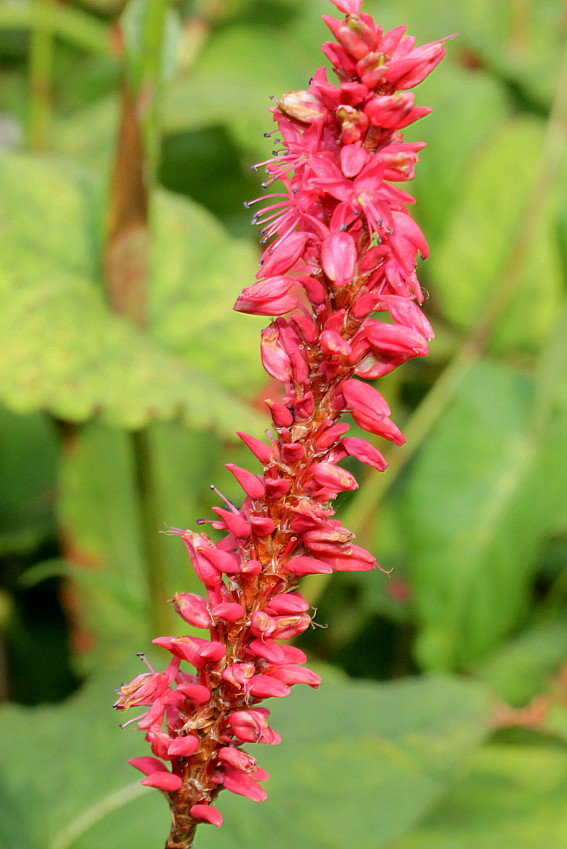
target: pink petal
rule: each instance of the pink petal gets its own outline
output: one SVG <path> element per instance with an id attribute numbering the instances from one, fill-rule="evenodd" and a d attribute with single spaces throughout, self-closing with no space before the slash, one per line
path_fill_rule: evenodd
<path id="1" fill-rule="evenodd" d="M 260 498 L 265 494 L 265 485 L 260 481 L 256 475 L 245 469 L 239 467 L 229 462 L 226 467 L 235 477 L 246 494 L 255 499 Z"/>
<path id="2" fill-rule="evenodd" d="M 215 808 L 207 804 L 201 804 L 192 805 L 189 811 L 191 817 L 197 822 L 208 823 L 217 827 L 221 826 L 223 822 L 222 814 Z"/>
<path id="3" fill-rule="evenodd" d="M 149 775 L 148 777 L 141 782 L 145 786 L 152 787 L 167 792 L 174 792 L 180 789 L 182 782 L 180 777 L 172 773 L 160 771 Z"/>
<path id="4" fill-rule="evenodd" d="M 323 268 L 327 277 L 339 286 L 345 285 L 353 279 L 355 272 L 357 256 L 356 242 L 351 234 L 345 231 L 339 231 L 330 234 L 322 243 L 321 254 L 321 260 Z"/>
<path id="5" fill-rule="evenodd" d="M 171 757 L 180 757 L 178 756 L 188 757 L 195 753 L 195 752 L 199 747 L 199 739 L 193 735 L 188 735 L 175 738 L 168 748 L 168 755 Z"/>
<path id="6" fill-rule="evenodd" d="M 157 772 L 169 772 L 164 764 L 156 758 L 148 756 L 128 759 L 128 763 L 148 776 Z"/>

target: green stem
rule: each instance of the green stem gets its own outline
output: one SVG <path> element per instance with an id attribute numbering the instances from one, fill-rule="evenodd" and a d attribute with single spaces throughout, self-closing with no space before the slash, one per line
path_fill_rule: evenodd
<path id="1" fill-rule="evenodd" d="M 542 148 L 539 166 L 526 201 L 515 236 L 511 243 L 507 261 L 497 286 L 486 300 L 470 333 L 406 424 L 407 446 L 392 453 L 388 470 L 383 474 L 370 473 L 363 483 L 342 517 L 344 524 L 357 535 L 363 546 L 375 519 L 380 501 L 397 480 L 401 471 L 416 452 L 448 406 L 458 388 L 473 365 L 483 356 L 495 327 L 510 302 L 538 228 L 539 220 L 544 213 L 546 200 L 554 187 L 557 176 L 562 167 L 567 139 L 567 46 L 566 42 L 562 66 Z M 313 605 L 321 595 L 330 578 L 316 575 L 314 579 L 305 579 L 302 584 L 303 592 Z"/>
<path id="2" fill-rule="evenodd" d="M 52 22 L 55 4 L 55 0 L 34 0 L 33 11 L 33 25 L 31 31 L 29 70 L 30 100 L 28 119 L 28 145 L 31 151 L 42 152 L 48 148 L 50 130 L 52 106 L 53 50 L 53 35 Z"/>
<path id="3" fill-rule="evenodd" d="M 134 457 L 134 465 L 141 513 L 151 607 L 151 633 L 161 635 L 169 633 L 171 623 L 169 606 L 165 603 L 169 597 L 165 570 L 163 566 L 164 555 L 160 530 L 163 526 L 163 519 L 156 494 L 155 468 L 153 448 L 149 429 L 142 429 L 132 433 L 131 439 Z"/>
<path id="4" fill-rule="evenodd" d="M 142 134 L 144 142 L 145 162 L 150 186 L 154 185 L 159 159 L 161 136 L 161 112 L 163 69 L 163 58 L 167 13 L 169 0 L 149 0 L 142 33 L 141 46 L 143 53 L 143 74 L 140 88 L 136 97 L 144 106 L 142 113 Z"/>

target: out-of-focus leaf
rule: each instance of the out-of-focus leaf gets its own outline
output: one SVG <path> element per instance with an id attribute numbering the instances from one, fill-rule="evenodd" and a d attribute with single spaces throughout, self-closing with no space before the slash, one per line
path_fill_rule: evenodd
<path id="1" fill-rule="evenodd" d="M 74 588 L 70 591 L 73 595 L 77 621 L 82 629 L 98 639 L 97 650 L 107 653 L 120 640 L 128 644 L 145 642 L 150 635 L 150 604 L 140 514 L 131 444 L 128 433 L 91 423 L 78 430 L 74 439 L 66 441 L 66 452 L 62 459 L 58 516 L 64 540 L 74 565 Z"/>
<path id="2" fill-rule="evenodd" d="M 543 126 L 538 122 L 525 119 L 514 119 L 505 124 L 469 167 L 466 178 L 461 184 L 461 200 L 428 267 L 432 288 L 446 316 L 462 328 L 470 328 L 481 316 L 483 307 L 501 278 L 518 246 L 514 243 L 522 216 L 532 215 L 525 205 L 542 153 Z M 562 292 L 562 281 L 556 246 L 556 237 L 550 217 L 554 206 L 552 197 L 545 200 L 545 214 L 536 217 L 527 252 L 517 279 L 513 297 L 493 332 L 491 343 L 495 350 L 511 349 L 538 349 L 556 319 Z"/>
<path id="3" fill-rule="evenodd" d="M 377 20 L 387 28 L 399 25 L 400 20 L 407 24 L 409 33 L 418 36 L 419 44 L 455 33 L 457 38 L 448 45 L 448 54 L 462 60 L 474 69 L 485 68 L 505 81 L 532 106 L 542 110 L 551 103 L 559 71 L 564 47 L 565 25 L 561 0 L 538 0 L 538 2 L 494 3 L 489 0 L 457 0 L 438 0 L 434 3 L 425 4 L 420 0 L 378 0 L 375 7 Z"/>
<path id="4" fill-rule="evenodd" d="M 457 66 L 447 67 L 444 60 L 443 66 L 430 76 L 416 91 L 416 101 L 432 108 L 434 112 L 408 131 L 408 138 L 427 140 L 427 147 L 420 155 L 420 161 L 416 169 L 415 181 L 410 184 L 410 192 L 415 195 L 417 203 L 415 211 L 430 244 L 432 258 L 435 259 L 439 243 L 447 228 L 451 226 L 453 211 L 461 206 L 463 201 L 463 185 L 468 181 L 468 171 L 482 152 L 482 148 L 508 111 L 508 107 L 504 91 L 493 78 L 483 72 L 470 73 Z M 448 47 L 450 54 L 456 45 L 450 43 Z M 461 270 L 458 266 L 459 286 Z M 423 272 L 429 273 L 427 265 Z"/>
<path id="5" fill-rule="evenodd" d="M 217 834 L 202 826 L 195 845 L 219 847 L 246 845 L 252 849 L 285 849 L 294 844 L 310 849 L 338 849 L 351 839 L 359 845 L 385 846 L 414 824 L 447 789 L 487 733 L 487 699 L 484 690 L 474 683 L 448 679 L 397 682 L 389 685 L 326 683 L 319 692 L 297 689 L 290 699 L 274 705 L 272 723 L 285 736 L 283 746 L 254 752 L 272 774 L 269 802 L 252 810 L 250 801 L 224 792 L 219 803 L 227 822 Z M 5 754 L 0 770 L 0 828 L 4 829 L 2 849 L 94 849 L 103 843 L 109 849 L 131 845 L 151 849 L 164 840 L 168 827 L 167 807 L 157 793 L 131 785 L 136 774 L 122 760 L 145 752 L 142 732 L 117 729 L 109 711 L 111 688 L 140 670 L 133 668 L 113 679 L 107 673 L 61 707 L 30 710 L 12 707 L 0 708 L 0 733 Z M 49 766 L 48 778 L 35 757 L 21 757 L 22 750 L 42 752 L 42 762 Z M 63 745 L 66 757 L 59 756 Z"/>
<path id="6" fill-rule="evenodd" d="M 564 50 L 565 40 L 565 22 L 562 3 L 557 0 L 539 0 L 535 3 L 507 4 L 495 4 L 487 0 L 479 2 L 461 4 L 467 42 L 491 69 L 516 86 L 522 94 L 541 108 L 548 106 L 552 100 Z"/>
<path id="7" fill-rule="evenodd" d="M 235 319 L 230 310 L 231 300 L 253 275 L 253 250 L 244 243 L 235 242 L 205 213 L 186 201 L 162 195 L 156 207 L 157 235 L 154 247 L 150 333 L 145 334 L 107 308 L 99 275 L 98 219 L 100 212 L 100 187 L 89 175 L 66 164 L 20 156 L 4 156 L 0 162 L 0 226 L 3 242 L 0 277 L 3 305 L 0 321 L 4 352 L 0 365 L 0 396 L 8 408 L 20 413 L 44 408 L 63 420 L 83 421 L 98 413 L 109 423 L 136 428 L 152 420 L 179 418 L 198 428 L 212 428 L 225 434 L 233 432 L 234 422 L 245 428 L 260 426 L 259 416 L 221 385 L 234 389 L 237 377 L 248 382 L 252 371 L 244 365 L 256 355 L 249 342 L 255 335 L 254 322 L 241 321 L 239 331 L 233 331 Z M 224 368 L 227 349 L 238 352 L 240 367 Z M 210 338 L 212 330 L 219 333 L 219 341 Z M 210 353 L 203 353 L 205 335 Z M 182 346 L 185 359 L 177 356 Z M 192 288 L 189 275 L 196 281 Z"/>
<path id="8" fill-rule="evenodd" d="M 225 814 L 232 845 L 245 845 L 253 849 L 287 849 L 291 844 L 310 849 L 336 849 L 349 845 L 384 847 L 410 827 L 451 783 L 486 733 L 487 694 L 474 683 L 448 679 L 421 679 L 383 685 L 366 683 L 324 684 L 319 692 L 294 692 L 295 707 L 282 701 L 273 707 L 271 722 L 285 738 L 281 748 L 257 754 L 272 776 L 269 801 L 257 812 L 238 804 L 238 799 L 225 798 L 219 805 Z M 226 847 L 226 834 L 200 834 L 195 846 Z"/>
<path id="9" fill-rule="evenodd" d="M 2 3 L 0 7 L 0 30 L 23 29 L 30 29 L 38 25 L 48 26 L 56 36 L 62 38 L 82 50 L 107 57 L 113 57 L 112 44 L 109 27 L 94 16 L 87 14 L 79 8 L 67 5 L 57 4 L 51 8 L 42 4 L 20 3 Z"/>
<path id="10" fill-rule="evenodd" d="M 504 644 L 486 661 L 474 670 L 501 698 L 511 705 L 519 707 L 525 705 L 535 696 L 548 690 L 552 677 L 567 659 L 567 623 L 563 621 L 553 621 L 537 625 Z"/>
<path id="11" fill-rule="evenodd" d="M 55 497 L 56 467 L 58 450 L 56 433 L 46 418 L 38 414 L 27 416 L 18 416 L 0 407 L 0 552 L 20 550 L 34 544 L 46 534 L 54 533 L 53 504 Z"/>
<path id="12" fill-rule="evenodd" d="M 547 503 L 560 494 L 556 479 L 540 480 L 541 445 L 531 427 L 533 388 L 530 381 L 504 366 L 484 361 L 472 369 L 460 386 L 452 402 L 416 460 L 409 477 L 406 494 L 408 544 L 410 548 L 416 611 L 420 629 L 417 651 L 421 661 L 427 668 L 448 669 L 473 662 L 485 655 L 514 628 L 525 609 L 539 545 L 549 526 Z"/>
<path id="13" fill-rule="evenodd" d="M 564 747 L 489 745 L 476 754 L 472 768 L 468 774 L 415 831 L 391 845 L 390 849 L 492 849 L 542 849 L 564 849 L 567 842 L 567 808 L 564 801 L 567 790 L 567 762 Z"/>
<path id="14" fill-rule="evenodd" d="M 165 196 L 161 204 L 156 204 L 155 223 L 156 240 L 152 259 L 154 284 L 149 293 L 148 316 L 151 336 L 169 350 L 181 355 L 211 381 L 217 382 L 231 390 L 246 397 L 259 388 L 265 377 L 260 364 L 259 352 L 260 330 L 266 323 L 265 319 L 234 312 L 232 307 L 243 287 L 253 284 L 257 266 L 257 251 L 248 241 L 231 239 L 215 220 L 196 205 L 176 196 Z M 231 423 L 232 430 L 245 428 L 235 408 Z"/>
<path id="15" fill-rule="evenodd" d="M 166 131 L 175 132 L 218 125 L 233 126 L 242 145 L 256 155 L 269 159 L 271 148 L 262 136 L 264 132 L 272 130 L 274 126 L 268 110 L 271 106 L 269 96 L 280 97 L 283 92 L 307 87 L 307 76 L 315 70 L 306 66 L 302 68 L 293 42 L 274 30 L 254 26 L 240 25 L 221 30 L 213 35 L 191 73 L 171 87 L 164 101 L 164 124 Z"/>
<path id="16" fill-rule="evenodd" d="M 83 165 L 96 170 L 99 174 L 109 174 L 113 159 L 113 142 L 118 131 L 119 113 L 119 98 L 111 94 L 63 118 L 54 118 L 53 148 L 58 154 L 74 159 Z"/>

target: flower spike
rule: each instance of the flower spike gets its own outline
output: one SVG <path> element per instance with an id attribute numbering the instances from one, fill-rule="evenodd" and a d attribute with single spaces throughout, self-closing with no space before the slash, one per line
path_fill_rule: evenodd
<path id="1" fill-rule="evenodd" d="M 173 826 L 165 849 L 190 849 L 198 823 L 223 824 L 214 802 L 222 788 L 257 802 L 267 798 L 261 783 L 269 776 L 243 748 L 246 743 L 280 744 L 280 735 L 271 728 L 264 699 L 285 697 L 296 683 L 318 688 L 321 678 L 304 666 L 307 656 L 297 647 L 281 643 L 302 633 L 313 624 L 309 606 L 298 590 L 302 576 L 381 569 L 373 555 L 354 543 L 354 536 L 333 517 L 332 499 L 359 486 L 354 476 L 338 464 L 350 456 L 383 472 L 388 464 L 376 446 L 359 436 L 346 436 L 350 425 L 340 420 L 347 413 L 362 429 L 400 446 L 405 441 L 383 396 L 368 382 L 425 353 L 434 332 L 420 308 L 423 297 L 415 271 L 418 256 L 427 257 L 427 241 L 407 210 L 414 199 L 399 186 L 413 178 L 423 142 L 404 142 L 402 129 L 429 113 L 408 91 L 423 80 L 445 55 L 444 39 L 418 48 L 402 26 L 385 33 L 361 8 L 363 0 L 331 0 L 345 18 L 323 17 L 335 39 L 322 47 L 339 80 L 331 84 L 323 67 L 316 71 L 307 90 L 284 93 L 271 109 L 278 133 L 273 157 L 262 164 L 268 174 L 264 187 L 279 183 L 277 190 L 253 202 L 265 249 L 255 281 L 245 288 L 234 305 L 237 311 L 273 318 L 261 337 L 261 358 L 267 373 L 282 386 L 276 397 L 265 400 L 274 424 L 266 442 L 241 432 L 239 436 L 263 468 L 260 474 L 227 463 L 244 493 L 240 508 L 228 501 L 213 508 L 216 541 L 201 533 L 179 530 L 204 594 L 176 593 L 171 604 L 184 622 L 208 632 L 208 636 L 157 637 L 153 642 L 169 652 L 172 660 L 162 674 L 151 668 L 120 689 L 116 709 L 142 708 L 135 721 L 144 732 L 153 754 L 129 760 L 144 775 L 143 784 L 160 790 L 169 801 Z"/>

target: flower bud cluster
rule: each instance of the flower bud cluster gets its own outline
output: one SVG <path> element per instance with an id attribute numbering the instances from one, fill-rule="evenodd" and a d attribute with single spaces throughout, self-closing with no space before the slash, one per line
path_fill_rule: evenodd
<path id="1" fill-rule="evenodd" d="M 161 790 L 169 799 L 173 823 L 169 846 L 190 846 L 196 823 L 222 824 L 222 816 L 213 804 L 221 787 L 261 802 L 267 773 L 240 747 L 247 742 L 278 744 L 281 737 L 269 725 L 269 710 L 258 705 L 266 698 L 287 696 L 295 683 L 319 687 L 320 677 L 305 667 L 305 652 L 279 641 L 295 638 L 311 625 L 311 613 L 297 586 L 301 576 L 339 571 L 368 571 L 378 566 L 373 555 L 354 543 L 352 534 L 336 520 L 330 502 L 341 492 L 357 489 L 357 480 L 339 462 L 351 456 L 383 472 L 387 465 L 379 449 L 363 438 L 346 435 L 350 426 L 339 419 L 348 412 L 361 429 L 399 445 L 405 442 L 382 395 L 367 381 L 381 377 L 411 358 L 426 355 L 433 332 L 419 305 L 423 299 L 415 269 L 418 255 L 427 256 L 427 242 L 406 208 L 414 199 L 397 185 L 412 179 L 422 142 L 405 143 L 401 130 L 430 111 L 416 105 L 410 89 L 423 80 L 445 55 L 441 41 L 418 48 L 402 27 L 385 32 L 360 10 L 361 0 L 333 0 L 345 19 L 324 18 L 336 40 L 322 47 L 338 77 L 338 86 L 328 81 L 325 68 L 318 69 L 307 90 L 284 94 L 272 111 L 280 138 L 272 158 L 263 164 L 267 171 L 266 189 L 278 181 L 280 188 L 254 217 L 266 243 L 256 282 L 241 292 L 234 309 L 274 319 L 262 333 L 261 354 L 265 370 L 282 385 L 281 397 L 267 401 L 273 424 L 266 443 L 244 433 L 238 434 L 262 467 L 258 474 L 231 464 L 226 465 L 243 491 L 243 504 L 215 507 L 212 527 L 222 534 L 216 542 L 203 533 L 178 530 L 205 594 L 179 593 L 172 599 L 175 610 L 188 625 L 208 631 L 208 637 L 160 637 L 153 641 L 172 655 L 165 672 L 148 671 L 120 689 L 116 708 L 143 707 L 135 722 L 144 730 L 154 756 L 130 760 L 146 776 L 142 783 Z"/>

